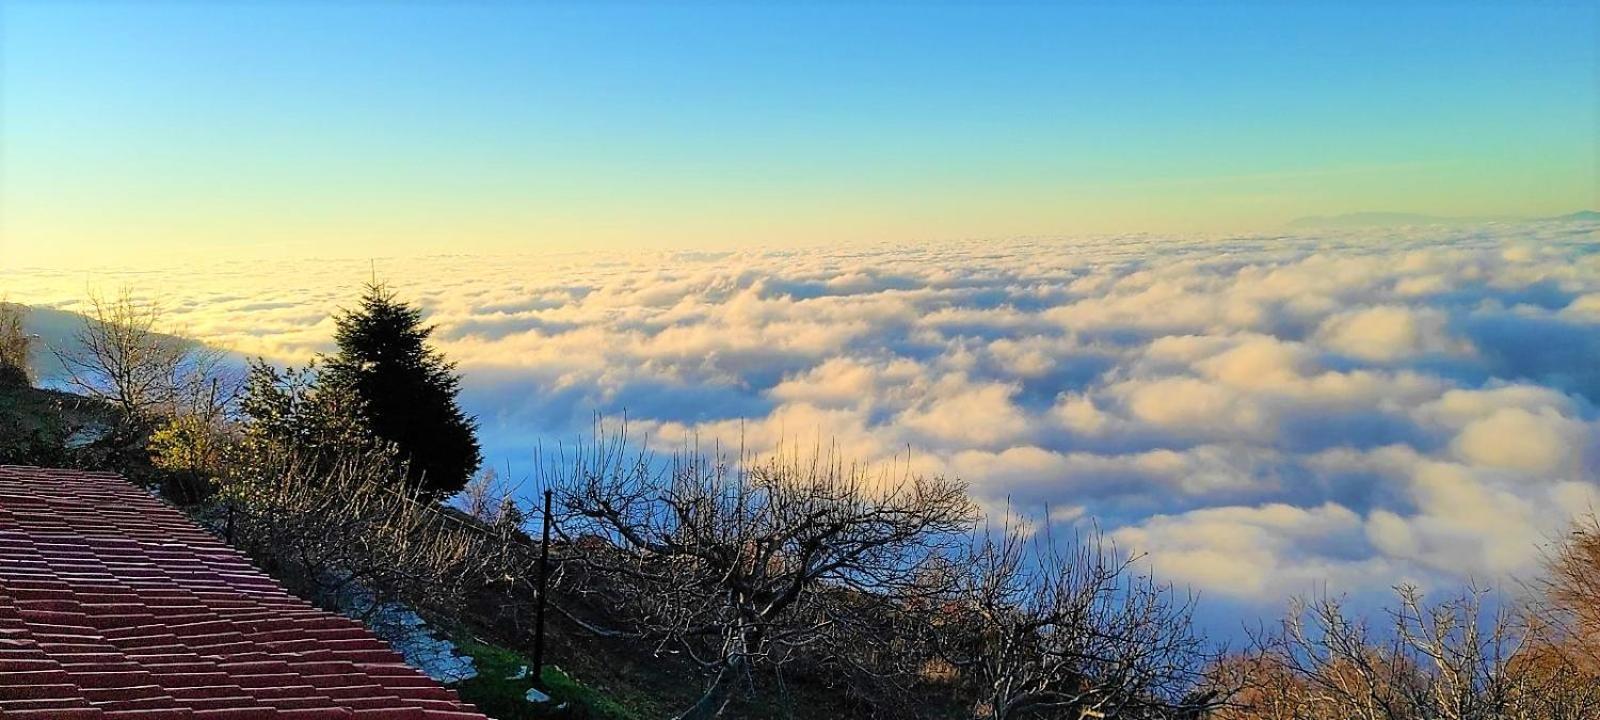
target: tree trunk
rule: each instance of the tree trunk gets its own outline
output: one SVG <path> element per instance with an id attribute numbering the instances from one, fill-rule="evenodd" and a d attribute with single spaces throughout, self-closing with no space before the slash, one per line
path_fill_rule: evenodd
<path id="1" fill-rule="evenodd" d="M 675 720 L 712 720 L 720 715 L 731 698 L 736 682 L 745 669 L 746 661 L 742 654 L 731 659 L 719 672 L 711 686 L 695 705 L 678 716 Z"/>

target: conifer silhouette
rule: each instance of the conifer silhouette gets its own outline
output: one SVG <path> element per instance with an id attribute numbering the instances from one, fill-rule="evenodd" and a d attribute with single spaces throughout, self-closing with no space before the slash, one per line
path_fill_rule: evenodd
<path id="1" fill-rule="evenodd" d="M 335 319 L 338 354 L 327 361 L 323 377 L 326 382 L 350 389 L 361 401 L 361 409 L 375 437 L 393 444 L 400 460 L 408 464 L 407 481 L 412 489 L 431 496 L 451 495 L 463 488 L 480 464 L 481 456 L 474 419 L 465 415 L 457 402 L 461 382 L 454 365 L 427 344 L 434 327 L 423 325 L 420 309 L 399 300 L 382 282 L 369 282 L 356 310 L 342 311 Z"/>

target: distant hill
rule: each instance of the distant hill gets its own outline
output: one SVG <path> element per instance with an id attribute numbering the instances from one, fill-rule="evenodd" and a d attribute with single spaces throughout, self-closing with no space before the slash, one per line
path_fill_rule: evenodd
<path id="1" fill-rule="evenodd" d="M 1561 216 L 1537 218 L 1514 216 L 1481 216 L 1471 217 L 1439 216 L 1413 213 L 1391 212 L 1363 212 L 1324 216 L 1311 216 L 1296 219 L 1287 224 L 1292 228 L 1309 229 L 1351 228 L 1420 225 L 1464 225 L 1497 222 L 1581 222 L 1600 221 L 1600 211 L 1585 210 Z"/>
<path id="2" fill-rule="evenodd" d="M 50 350 L 54 348 L 66 348 L 75 342 L 75 334 L 82 325 L 84 317 L 76 313 L 44 307 L 25 306 L 24 332 L 36 336 L 31 361 L 36 377 L 45 382 L 62 377 L 64 371 L 59 361 Z"/>
<path id="3" fill-rule="evenodd" d="M 1384 212 L 1363 212 L 1326 216 L 1312 216 L 1295 219 L 1289 223 L 1289 227 L 1302 228 L 1337 228 L 1400 225 L 1430 225 L 1451 222 L 1448 218 L 1410 213 Z"/>
<path id="4" fill-rule="evenodd" d="M 53 351 L 76 347 L 78 330 L 83 327 L 85 317 L 79 313 L 40 306 L 22 306 L 26 308 L 24 322 L 24 332 L 36 336 L 31 361 L 37 382 L 50 387 L 65 376 L 65 370 Z M 167 341 L 177 343 L 188 343 L 192 340 L 171 335 L 161 335 Z M 233 357 L 242 367 L 245 358 Z M 4 303 L 8 305 L 20 305 L 17 303 Z"/>

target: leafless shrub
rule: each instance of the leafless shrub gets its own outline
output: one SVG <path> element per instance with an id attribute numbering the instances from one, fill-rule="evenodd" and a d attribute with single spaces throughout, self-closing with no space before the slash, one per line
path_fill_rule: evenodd
<path id="1" fill-rule="evenodd" d="M 1222 703 L 1225 692 L 1200 690 L 1205 670 L 1215 658 L 1191 624 L 1191 599 L 1175 597 L 1171 589 L 1138 570 L 1135 558 L 1118 554 L 1096 531 L 1065 545 L 1056 542 L 1047 528 L 1030 544 L 1016 523 L 1010 522 L 996 534 L 979 533 L 965 562 L 958 591 L 936 632 L 953 664 L 967 675 L 977 697 L 971 716 L 1001 720 L 1026 717 L 1100 718 L 1194 717 Z"/>
<path id="2" fill-rule="evenodd" d="M 263 464 L 228 478 L 216 501 L 212 521 L 235 545 L 243 549 L 294 592 L 328 608 L 359 615 L 374 623 L 397 603 L 435 618 L 457 618 L 478 589 L 520 569 L 524 553 L 497 535 L 430 504 L 396 491 L 395 467 L 386 454 L 351 454 L 329 463 L 325 457 L 309 463 L 287 453 L 257 458 Z"/>
<path id="3" fill-rule="evenodd" d="M 863 621 L 859 611 L 874 599 L 903 598 L 921 593 L 920 574 L 968 524 L 973 510 L 959 482 L 900 474 L 877 474 L 823 451 L 779 453 L 764 459 L 687 450 L 661 462 L 647 451 L 630 449 L 625 433 L 601 434 L 550 464 L 542 481 L 556 492 L 562 533 L 588 550 L 575 559 L 599 581 L 586 584 L 586 592 L 603 594 L 621 628 L 595 630 L 629 634 L 654 642 L 662 651 L 681 651 L 715 675 L 701 699 L 680 718 L 710 718 L 721 714 L 739 683 L 758 665 L 778 666 L 829 640 L 829 630 Z"/>

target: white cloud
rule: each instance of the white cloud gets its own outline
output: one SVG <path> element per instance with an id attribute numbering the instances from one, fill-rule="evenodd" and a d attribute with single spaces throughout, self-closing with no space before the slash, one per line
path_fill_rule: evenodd
<path id="1" fill-rule="evenodd" d="M 1225 437 L 1266 440 L 1276 432 L 1265 409 L 1247 395 L 1225 385 L 1190 377 L 1177 376 L 1148 380 L 1131 381 L 1108 388 L 1112 395 L 1121 398 L 1133 420 L 1155 426 L 1174 435 L 1193 437 Z"/>
<path id="2" fill-rule="evenodd" d="M 1300 344 L 1284 342 L 1272 337 L 1261 336 L 1250 338 L 1221 353 L 1196 364 L 1198 369 L 1206 375 L 1234 387 L 1271 389 L 1291 386 L 1302 381 L 1308 371 L 1317 367 L 1312 353 Z"/>
<path id="3" fill-rule="evenodd" d="M 1452 450 L 1459 459 L 1473 465 L 1511 470 L 1544 476 L 1569 476 L 1582 467 L 1584 453 L 1595 434 L 1594 429 L 1584 422 L 1565 416 L 1548 407 L 1535 412 L 1520 408 L 1498 408 L 1487 417 L 1474 421 L 1465 427 L 1452 443 Z"/>
<path id="4" fill-rule="evenodd" d="M 1360 359 L 1378 361 L 1390 361 L 1430 354 L 1468 354 L 1473 350 L 1470 344 L 1451 335 L 1447 327 L 1447 316 L 1441 311 L 1430 309 L 1418 309 L 1393 305 L 1382 305 L 1341 313 L 1328 318 L 1319 329 L 1318 336 L 1327 347 Z"/>
<path id="5" fill-rule="evenodd" d="M 1300 508 L 1282 504 L 1209 508 L 1174 516 L 1156 515 L 1137 525 L 1121 528 L 1110 535 L 1121 547 L 1145 556 L 1156 573 L 1173 581 L 1207 589 L 1223 595 L 1249 599 L 1307 592 L 1317 583 L 1348 586 L 1364 574 L 1376 571 L 1382 576 L 1386 561 L 1380 557 L 1346 557 L 1350 550 L 1364 546 L 1362 518 L 1345 507 L 1330 503 L 1310 508 Z"/>
<path id="6" fill-rule="evenodd" d="M 1590 293 L 1575 298 L 1562 310 L 1562 314 L 1580 320 L 1591 322 L 1600 322 L 1600 293 Z"/>
<path id="7" fill-rule="evenodd" d="M 973 383 L 964 374 L 952 374 L 941 378 L 928 389 L 928 398 L 900 415 L 898 420 L 903 426 L 928 438 L 927 446 L 964 445 L 983 448 L 1008 447 L 1020 439 L 1029 431 L 1030 421 L 1010 400 L 1017 390 L 1014 386 L 998 383 Z"/>
<path id="8" fill-rule="evenodd" d="M 1143 550 L 1166 577 L 1230 597 L 1268 601 L 1322 579 L 1343 590 L 1386 586 L 1401 577 L 1500 579 L 1528 566 L 1539 541 L 1592 501 L 1600 471 L 1600 260 L 1593 232 L 1573 234 L 1570 226 L 1505 226 L 1267 238 L 1191 239 L 1116 238 L 714 253 L 628 253 L 379 259 L 377 272 L 424 307 L 442 348 L 465 372 L 465 405 L 481 418 L 488 460 L 524 472 L 534 444 L 573 437 L 599 412 L 621 414 L 663 448 L 692 440 L 764 447 L 785 440 L 835 442 L 843 455 L 964 477 L 981 503 L 1072 524 L 1094 518 L 1121 543 Z M 210 265 L 135 272 L 0 269 L 0 295 L 63 309 L 80 308 L 86 280 L 105 289 L 124 282 L 166 294 L 172 318 L 191 333 L 248 354 L 298 362 L 331 348 L 331 312 L 353 301 L 371 270 L 366 262 L 294 260 L 249 264 L 220 260 Z"/>

